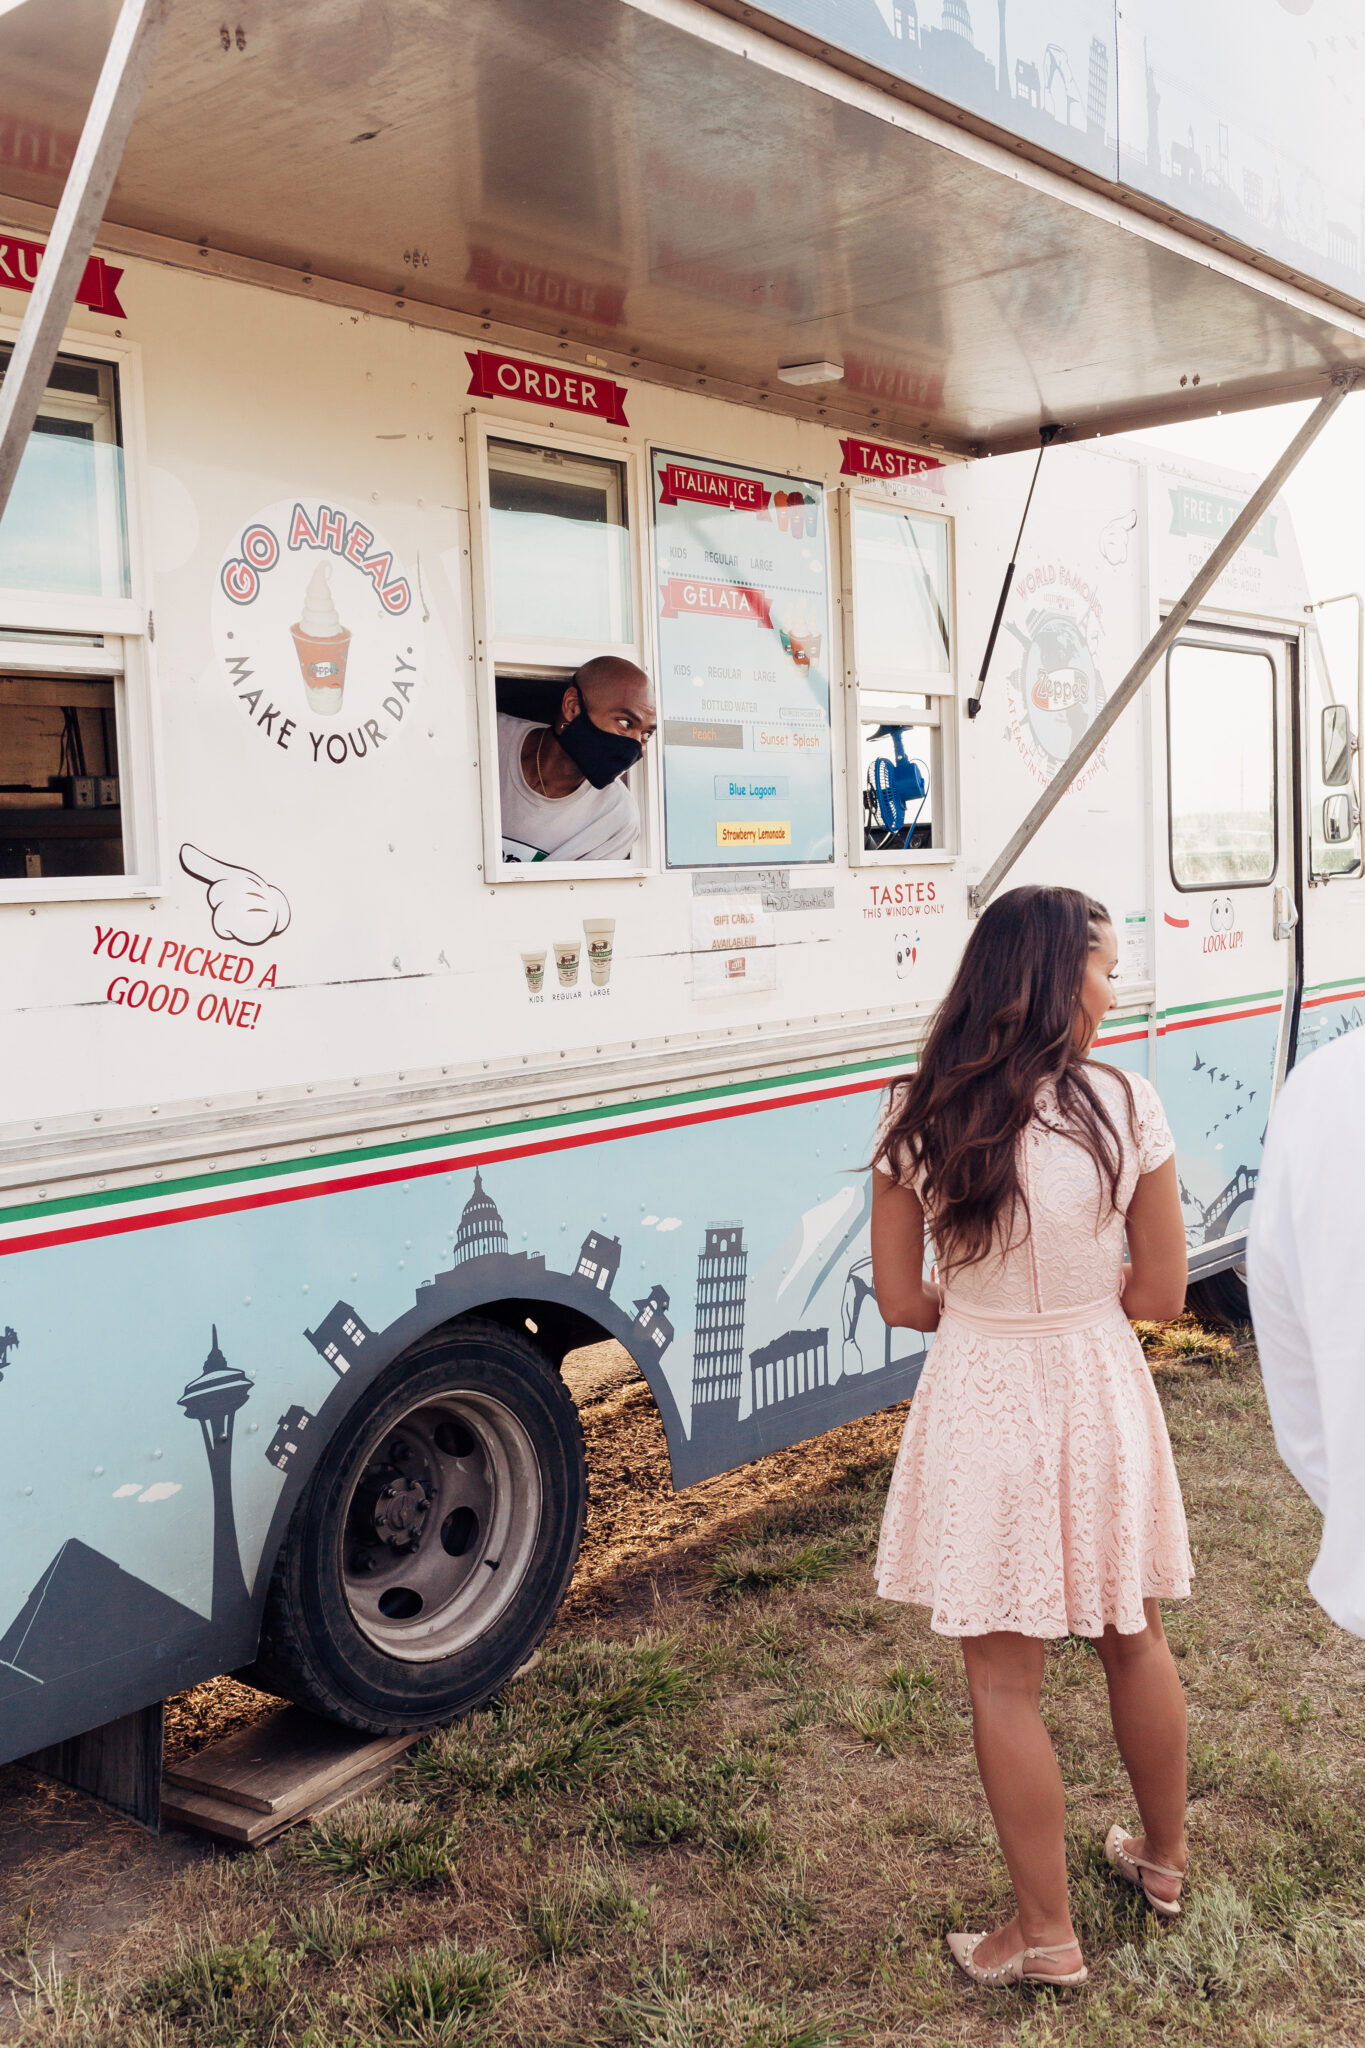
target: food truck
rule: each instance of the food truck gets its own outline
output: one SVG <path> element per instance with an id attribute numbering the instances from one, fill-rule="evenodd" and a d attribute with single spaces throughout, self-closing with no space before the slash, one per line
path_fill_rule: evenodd
<path id="1" fill-rule="evenodd" d="M 1347 0 L 1250 0 L 1257 31 L 1226 49 L 1166 0 L 903 1 L 694 0 L 309 0 L 208 11 L 201 0 L 26 0 L 0 20 L 0 952 L 7 1055 L 0 1077 L 0 1758 L 23 1757 L 154 1817 L 161 1701 L 228 1669 L 361 1731 L 415 1731 L 481 1703 L 534 1653 L 570 1581 L 586 1510 L 585 1450 L 563 1360 L 607 1338 L 625 1347 L 658 1406 L 678 1487 L 907 1398 L 926 1340 L 880 1322 L 869 1271 L 869 1157 L 880 1090 L 908 1066 L 977 913 L 1007 879 L 1083 886 L 1112 911 L 1121 983 L 1098 1053 L 1156 1081 L 1172 1120 L 1197 1298 L 1232 1314 L 1269 1106 L 1292 1062 L 1363 1020 L 1359 650 L 1328 665 L 1280 485 L 1365 367 L 1359 216 L 1343 184 L 1362 78 L 1343 42 L 1329 90 L 1320 38 Z M 617 807 L 609 851 L 570 857 L 512 818 L 583 664 L 606 655 L 650 677 L 658 729 L 623 778 L 582 792 Z M 1281 465 L 1261 483 L 1144 448 L 1142 427 L 1289 398 L 1317 401 Z"/>

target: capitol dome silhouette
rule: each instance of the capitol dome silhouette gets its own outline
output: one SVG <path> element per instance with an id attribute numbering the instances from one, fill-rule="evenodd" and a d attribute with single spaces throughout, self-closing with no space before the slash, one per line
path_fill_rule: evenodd
<path id="1" fill-rule="evenodd" d="M 463 1210 L 455 1241 L 454 1264 L 489 1255 L 507 1255 L 508 1239 L 506 1229 L 496 1204 L 483 1187 L 480 1173 L 476 1168 L 473 1191 Z"/>
<path id="2" fill-rule="evenodd" d="M 966 0 L 944 0 L 942 16 L 942 28 L 962 36 L 969 44 L 973 41 L 972 25 Z"/>

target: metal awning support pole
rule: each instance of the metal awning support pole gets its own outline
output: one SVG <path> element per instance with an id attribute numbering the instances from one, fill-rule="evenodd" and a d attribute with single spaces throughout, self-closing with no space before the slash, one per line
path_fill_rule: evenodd
<path id="1" fill-rule="evenodd" d="M 0 387 L 0 518 L 4 514 L 109 196 L 171 0 L 123 0 L 7 373 Z"/>
<path id="2" fill-rule="evenodd" d="M 1093 721 L 995 861 L 967 894 L 972 915 L 980 913 L 1077 776 L 1100 746 L 1212 586 L 1217 581 L 1338 407 L 1355 387 L 1360 372 L 1340 371 L 1333 373 L 1333 388 L 1324 395 L 1280 458 L 1196 574 L 1111 697 Z"/>

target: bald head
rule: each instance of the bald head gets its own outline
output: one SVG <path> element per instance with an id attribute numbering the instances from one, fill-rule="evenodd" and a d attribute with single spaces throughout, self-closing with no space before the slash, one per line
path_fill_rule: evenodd
<path id="1" fill-rule="evenodd" d="M 561 717 L 556 729 L 582 711 L 599 728 L 644 742 L 654 732 L 656 716 L 650 679 L 638 665 L 616 656 L 599 656 L 588 661 L 578 671 L 561 699 Z"/>

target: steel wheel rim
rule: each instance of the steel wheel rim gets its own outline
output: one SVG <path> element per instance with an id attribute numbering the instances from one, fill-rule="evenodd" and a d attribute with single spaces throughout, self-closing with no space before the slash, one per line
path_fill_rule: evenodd
<path id="1" fill-rule="evenodd" d="M 541 1521 L 542 1489 L 539 1463 L 527 1430 L 506 1405 L 484 1393 L 461 1390 L 415 1402 L 371 1439 L 342 1515 L 339 1562 L 345 1599 L 356 1626 L 373 1646 L 403 1663 L 429 1663 L 454 1655 L 486 1633 L 512 1601 L 526 1577 Z"/>

